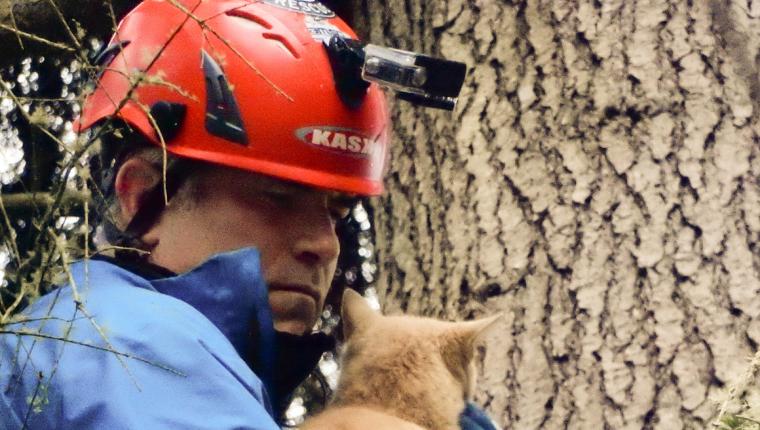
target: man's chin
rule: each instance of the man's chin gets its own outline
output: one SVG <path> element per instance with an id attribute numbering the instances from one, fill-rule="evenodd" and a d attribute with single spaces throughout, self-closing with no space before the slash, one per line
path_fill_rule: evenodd
<path id="1" fill-rule="evenodd" d="M 284 291 L 270 291 L 269 296 L 269 301 L 273 316 L 275 329 L 279 331 L 298 335 L 310 332 L 314 325 L 318 316 L 317 305 L 312 297 L 303 294 Z"/>
<path id="2" fill-rule="evenodd" d="M 279 321 L 275 319 L 274 326 L 276 331 L 297 335 L 302 335 L 307 333 L 311 331 L 313 324 L 309 325 L 303 321 L 293 320 L 289 320 Z"/>

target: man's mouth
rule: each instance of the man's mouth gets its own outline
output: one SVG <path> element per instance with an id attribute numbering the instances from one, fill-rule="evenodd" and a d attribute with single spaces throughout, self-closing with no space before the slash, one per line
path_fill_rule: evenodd
<path id="1" fill-rule="evenodd" d="M 321 296 L 318 290 L 308 285 L 293 283 L 295 284 L 283 283 L 279 283 L 275 282 L 269 284 L 269 291 L 279 291 L 300 293 L 308 296 L 312 298 L 315 303 L 320 303 Z"/>

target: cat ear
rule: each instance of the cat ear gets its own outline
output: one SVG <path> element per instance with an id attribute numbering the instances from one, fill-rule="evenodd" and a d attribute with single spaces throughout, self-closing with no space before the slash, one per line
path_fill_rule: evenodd
<path id="1" fill-rule="evenodd" d="M 470 341 L 473 346 L 483 340 L 488 334 L 498 326 L 498 322 L 503 319 L 504 315 L 503 312 L 495 315 L 472 321 L 458 323 L 458 330 L 460 334 Z"/>
<path id="2" fill-rule="evenodd" d="M 503 314 L 500 313 L 496 315 L 472 321 L 453 323 L 453 326 L 445 333 L 443 345 L 445 354 L 456 356 L 464 362 L 468 362 L 471 358 L 476 345 L 482 341 L 488 334 L 498 326 L 497 322 L 503 318 Z"/>
<path id="3" fill-rule="evenodd" d="M 343 329 L 344 339 L 349 339 L 351 335 L 367 326 L 373 320 L 379 316 L 380 314 L 374 310 L 360 294 L 348 288 L 343 293 L 341 314 L 343 325 Z"/>
<path id="4" fill-rule="evenodd" d="M 454 323 L 452 327 L 443 334 L 441 345 L 441 352 L 443 359 L 450 371 L 462 384 L 465 399 L 471 399 L 476 378 L 475 364 L 472 360 L 475 352 L 475 346 L 483 340 L 488 333 L 498 326 L 497 322 L 503 318 L 502 313 L 493 316 L 473 321 Z"/>

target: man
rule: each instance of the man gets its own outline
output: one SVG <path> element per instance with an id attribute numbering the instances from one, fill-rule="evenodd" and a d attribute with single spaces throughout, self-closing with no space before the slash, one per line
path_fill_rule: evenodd
<path id="1" fill-rule="evenodd" d="M 351 40 L 357 36 L 328 9 L 315 1 L 247 0 L 181 1 L 146 0 L 122 21 L 115 36 L 97 61 L 105 68 L 84 105 L 78 126 L 103 145 L 95 174 L 108 201 L 104 230 L 109 243 L 118 247 L 116 258 L 99 258 L 71 265 L 67 285 L 38 300 L 5 329 L 17 332 L 0 338 L 0 428 L 277 429 L 274 413 L 329 345 L 322 336 L 309 334 L 322 310 L 340 251 L 334 224 L 348 213 L 357 197 L 380 194 L 388 141 L 388 119 L 382 91 L 361 79 L 361 70 L 351 65 Z M 470 406 L 463 414 L 463 428 L 490 428 Z"/>

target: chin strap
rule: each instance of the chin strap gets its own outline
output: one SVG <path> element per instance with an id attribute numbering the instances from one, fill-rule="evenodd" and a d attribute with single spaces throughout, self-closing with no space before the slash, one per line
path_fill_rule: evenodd
<path id="1" fill-rule="evenodd" d="M 270 394 L 275 417 L 282 417 L 291 400 L 295 390 L 315 369 L 320 359 L 324 353 L 335 348 L 335 339 L 331 336 L 320 332 L 300 336 L 283 332 L 275 331 L 275 363 Z M 261 365 L 258 361 L 257 342 L 251 342 L 251 352 L 248 355 L 248 364 L 255 373 L 259 373 Z"/>
<path id="2" fill-rule="evenodd" d="M 164 190 L 164 178 L 156 185 L 141 197 L 138 206 L 138 210 L 122 234 L 131 239 L 135 239 L 141 236 L 156 222 L 162 211 L 166 208 L 167 202 L 171 200 L 186 177 L 182 173 L 182 165 L 184 164 L 180 159 L 174 158 L 169 158 L 165 171 L 161 175 L 166 178 L 166 186 Z"/>
<path id="3" fill-rule="evenodd" d="M 185 165 L 188 161 L 172 157 L 168 157 L 165 171 L 161 166 L 162 180 L 155 186 L 141 197 L 137 212 L 124 231 L 120 230 L 107 218 L 104 225 L 109 242 L 133 246 L 139 243 L 138 239 L 154 224 L 161 212 L 166 206 L 166 202 L 170 201 L 184 180 L 189 169 Z M 130 128 L 127 124 L 121 122 L 113 128 L 120 132 L 105 137 L 109 144 L 104 144 L 100 156 L 93 158 L 92 170 L 96 172 L 96 183 L 108 196 L 114 193 L 116 173 L 124 160 L 138 142 L 143 145 L 151 145 L 144 137 Z M 164 143 L 168 144 L 177 136 L 185 119 L 187 107 L 183 104 L 160 101 L 151 106 L 150 115 Z M 166 181 L 166 197 L 164 193 L 164 177 Z"/>
<path id="4" fill-rule="evenodd" d="M 171 200 L 174 196 L 186 177 L 187 168 L 183 166 L 186 161 L 170 157 L 167 162 L 166 171 L 161 173 L 166 179 L 166 197 L 164 193 L 163 179 L 157 184 L 141 196 L 137 211 L 127 226 L 122 232 L 108 217 L 103 224 L 107 239 L 110 243 L 117 244 L 123 247 L 141 249 L 141 243 L 139 238 L 153 226 L 166 206 L 166 202 Z M 120 251 L 116 253 L 121 257 L 134 253 L 130 251 Z"/>

